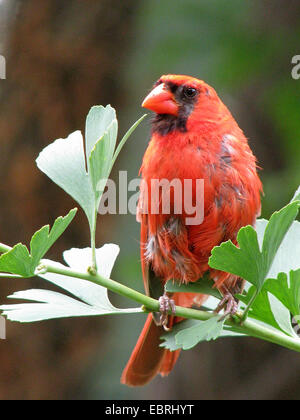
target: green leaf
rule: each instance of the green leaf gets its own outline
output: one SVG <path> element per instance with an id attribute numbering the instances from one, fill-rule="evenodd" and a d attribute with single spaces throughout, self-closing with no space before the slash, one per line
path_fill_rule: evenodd
<path id="1" fill-rule="evenodd" d="M 49 234 L 50 227 L 51 226 L 47 225 L 43 227 L 33 235 L 30 244 L 30 248 L 34 270 L 37 265 L 38 265 L 40 260 L 66 229 L 73 219 L 77 211 L 77 208 L 73 208 L 67 215 L 63 217 L 61 216 L 56 219 Z"/>
<path id="2" fill-rule="evenodd" d="M 108 178 L 111 170 L 111 163 L 113 158 L 118 132 L 118 124 L 115 111 L 109 104 L 105 108 L 102 106 L 95 106 L 91 108 L 86 120 L 86 148 L 88 167 L 88 171 L 95 197 L 95 208 L 97 209 Z"/>
<path id="3" fill-rule="evenodd" d="M 300 224 L 298 221 L 294 221 L 291 226 L 289 230 L 283 240 L 277 252 L 270 269 L 268 273 L 268 278 L 272 278 L 276 279 L 279 273 L 288 273 L 292 270 L 297 270 L 300 266 Z M 265 229 L 269 221 L 262 219 L 257 221 L 256 228 L 260 244 L 262 244 Z"/>
<path id="4" fill-rule="evenodd" d="M 173 293 L 177 292 L 192 293 L 197 293 L 214 296 L 219 299 L 223 298 L 222 297 L 219 291 L 215 287 L 215 282 L 206 275 L 202 276 L 204 277 L 195 282 L 187 284 L 180 284 L 171 280 L 167 282 L 165 286 L 165 291 Z"/>
<path id="5" fill-rule="evenodd" d="M 0 310 L 4 311 L 3 313 L 9 320 L 23 322 L 32 322 L 56 318 L 86 316 L 95 316 L 109 314 L 132 313 L 142 312 L 141 308 L 136 308 L 120 309 L 113 306 L 108 299 L 107 289 L 94 283 L 81 279 L 52 273 L 40 274 L 43 279 L 62 288 L 74 296 L 75 298 L 59 293 L 48 290 L 33 289 L 14 293 L 9 298 L 30 300 L 36 303 L 29 303 L 6 305 L 0 306 Z M 109 278 L 116 259 L 119 252 L 119 246 L 112 244 L 106 244 L 101 248 L 96 250 L 97 264 L 99 268 L 99 273 L 104 277 Z M 71 268 L 85 272 L 90 263 L 92 250 L 91 248 L 79 249 L 74 248 L 64 252 L 64 258 Z M 57 262 L 42 260 L 45 264 L 49 263 L 61 268 L 65 266 Z"/>
<path id="6" fill-rule="evenodd" d="M 38 168 L 43 172 L 54 182 L 67 192 L 72 197 L 74 198 L 83 209 L 86 214 L 90 224 L 92 225 L 95 212 L 95 199 L 91 184 L 86 169 L 85 158 L 83 144 L 83 137 L 79 130 L 67 136 L 69 137 L 65 139 L 58 139 L 43 149 L 36 160 Z"/>
<path id="7" fill-rule="evenodd" d="M 299 202 L 292 202 L 279 211 L 273 214 L 266 226 L 262 243 L 262 251 L 260 251 L 257 234 L 251 226 L 243 227 L 239 232 L 237 238 L 239 244 L 239 248 L 234 245 L 230 240 L 213 249 L 209 262 L 210 267 L 237 275 L 245 279 L 255 286 L 259 291 L 270 270 L 277 252 L 287 232 L 291 226 L 298 213 L 299 206 Z"/>
<path id="8" fill-rule="evenodd" d="M 207 341 L 214 340 L 219 337 L 222 332 L 225 320 L 220 320 L 220 316 L 215 316 L 204 322 L 200 321 L 196 324 L 188 328 L 186 328 L 178 332 L 175 337 L 176 344 L 181 348 L 185 350 L 189 349 L 193 347 L 197 344 L 202 341 Z"/>
<path id="9" fill-rule="evenodd" d="M 291 201 L 292 202 L 296 201 L 300 201 L 300 186 L 299 186 L 294 195 Z"/>
<path id="10" fill-rule="evenodd" d="M 183 331 L 192 327 L 196 327 L 200 329 L 201 327 L 206 321 L 201 321 L 189 319 L 181 322 L 175 325 L 170 332 L 165 333 L 161 338 L 163 341 L 159 346 L 169 350 L 174 351 L 182 348 L 181 344 L 178 344 L 176 340 L 177 334 L 181 331 Z M 223 324 L 223 328 L 219 336 L 220 337 L 243 337 L 246 335 L 236 331 L 229 326 Z"/>
<path id="11" fill-rule="evenodd" d="M 89 159 L 89 176 L 91 180 L 92 187 L 95 194 L 96 200 L 96 208 L 98 208 L 99 202 L 105 187 L 108 178 L 110 173 L 111 163 L 116 145 L 117 125 L 116 121 L 113 121 L 111 126 L 112 128 L 105 133 L 95 145 L 91 152 Z"/>
<path id="12" fill-rule="evenodd" d="M 299 208 L 299 202 L 294 201 L 289 204 L 279 211 L 272 214 L 272 215 L 267 225 L 265 230 L 262 248 L 262 253 L 265 267 L 266 275 L 267 275 L 273 262 L 274 258 L 279 247 L 283 239 L 286 234 L 297 216 Z"/>
<path id="13" fill-rule="evenodd" d="M 96 207 L 98 208 L 100 201 L 103 192 L 108 178 L 114 164 L 120 152 L 128 139 L 133 132 L 148 114 L 143 115 L 138 121 L 136 121 L 123 137 L 115 151 L 118 127 L 117 124 L 117 120 L 113 118 L 114 114 L 107 111 L 105 113 L 106 108 L 100 107 L 93 107 L 88 116 L 86 134 L 95 139 L 96 135 L 92 135 L 93 132 L 100 124 L 103 131 L 104 127 L 100 119 L 106 117 L 106 123 L 110 122 L 102 137 L 97 140 L 91 150 L 88 160 L 89 174 L 97 202 Z M 111 120 L 107 117 L 108 114 L 113 119 Z M 98 124 L 94 122 L 98 120 Z"/>
<path id="14" fill-rule="evenodd" d="M 249 313 L 249 316 L 260 321 L 270 325 L 279 330 L 279 326 L 276 321 L 272 312 L 266 291 L 262 291 L 257 297 L 252 306 Z M 251 286 L 248 291 L 247 295 L 237 295 L 238 299 L 245 304 L 248 305 L 253 296 L 256 292 L 256 288 L 253 286 Z"/>
<path id="15" fill-rule="evenodd" d="M 15 245 L 11 250 L 5 253 L 0 256 L 0 271 L 5 272 L 11 273 L 19 275 L 23 277 L 29 277 L 33 276 L 31 266 L 32 268 L 32 259 L 26 246 L 20 243 Z"/>
<path id="16" fill-rule="evenodd" d="M 0 271 L 16 274 L 25 277 L 31 277 L 35 275 L 35 270 L 41 259 L 64 231 L 73 219 L 77 211 L 76 207 L 70 211 L 66 217 L 58 217 L 55 221 L 51 231 L 49 225 L 43 227 L 33 235 L 30 244 L 30 254 L 26 246 L 20 243 L 16 245 L 10 250 L 0 256 Z"/>
<path id="17" fill-rule="evenodd" d="M 268 293 L 268 298 L 270 303 L 271 309 L 272 312 L 277 323 L 283 332 L 284 332 L 288 335 L 293 337 L 298 338 L 298 337 L 293 328 L 292 325 L 291 315 L 289 310 L 274 296 L 270 293 Z"/>
<path id="18" fill-rule="evenodd" d="M 34 289 L 16 292 L 7 297 L 13 299 L 23 299 L 31 301 L 35 301 L 35 303 L 11 304 L 5 305 L 1 305 L 2 315 L 7 317 L 11 321 L 26 322 L 33 322 L 51 319 L 78 316 L 93 316 L 102 314 L 100 310 L 93 307 L 68 296 L 63 294 L 48 290 Z"/>
<path id="19" fill-rule="evenodd" d="M 250 317 L 266 324 L 291 336 L 295 336 L 291 325 L 291 320 L 290 313 L 286 309 L 279 301 L 269 294 L 267 290 L 263 286 L 263 288 L 257 296 L 250 309 L 249 314 Z M 240 295 L 236 296 L 245 304 L 248 305 L 253 296 L 256 292 L 256 288 L 252 285 L 247 294 L 248 295 Z"/>
<path id="20" fill-rule="evenodd" d="M 118 129 L 118 124 L 115 111 L 109 104 L 105 107 L 101 106 L 95 106 L 90 109 L 86 119 L 85 137 L 86 155 L 84 151 L 82 134 L 78 131 L 73 133 L 66 139 L 58 139 L 44 149 L 40 154 L 36 160 L 37 166 L 58 185 L 77 201 L 84 211 L 88 219 L 90 230 L 92 247 L 95 248 L 95 239 L 97 212 L 99 207 L 100 201 L 111 170 L 117 156 L 130 135 L 139 124 L 143 120 L 144 116 L 137 121 L 128 131 L 123 138 L 115 152 Z M 94 256 L 93 252 L 92 264 L 95 265 Z"/>
<path id="21" fill-rule="evenodd" d="M 93 106 L 90 110 L 87 116 L 86 120 L 85 137 L 86 151 L 87 161 L 89 160 L 91 153 L 94 148 L 96 144 L 103 136 L 107 132 L 111 132 L 110 134 L 111 138 L 115 137 L 116 140 L 118 127 L 116 116 L 116 110 L 109 105 L 105 107 L 101 106 Z"/>
<path id="22" fill-rule="evenodd" d="M 291 270 L 289 274 L 289 279 L 287 273 L 279 273 L 277 279 L 268 279 L 265 284 L 263 288 L 272 293 L 287 309 L 295 316 L 300 315 L 300 268 L 296 271 Z"/>
<path id="23" fill-rule="evenodd" d="M 256 233 L 253 227 L 247 226 L 240 229 L 237 238 L 240 248 L 236 247 L 231 241 L 224 242 L 219 246 L 213 248 L 211 258 L 210 256 L 209 263 L 210 267 L 237 275 L 247 280 L 258 287 L 262 284 L 265 275 L 265 271 Z"/>

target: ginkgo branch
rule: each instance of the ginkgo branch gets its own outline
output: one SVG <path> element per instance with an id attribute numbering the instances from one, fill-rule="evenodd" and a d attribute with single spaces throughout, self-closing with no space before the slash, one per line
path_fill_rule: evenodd
<path id="1" fill-rule="evenodd" d="M 105 278 L 99 274 L 93 275 L 86 273 L 78 272 L 67 267 L 65 268 L 59 268 L 55 266 L 46 265 L 42 267 L 48 272 L 69 276 L 86 280 L 105 287 L 109 290 L 132 300 L 144 306 L 145 311 L 154 312 L 159 311 L 159 304 L 158 300 L 154 299 L 139 292 L 114 280 Z M 228 318 L 225 323 L 233 327 L 238 332 L 268 341 L 282 346 L 295 351 L 300 352 L 300 340 L 289 336 L 273 329 L 269 328 L 249 319 L 241 323 L 242 313 L 236 315 L 235 319 Z M 182 317 L 188 319 L 192 319 L 205 321 L 215 316 L 213 313 L 195 309 L 176 306 L 176 316 Z"/>
<path id="2" fill-rule="evenodd" d="M 144 312 L 159 312 L 159 304 L 158 300 L 154 299 L 116 281 L 102 276 L 98 273 L 94 274 L 88 272 L 83 272 L 77 271 L 68 267 L 59 267 L 55 265 L 41 263 L 36 273 L 37 275 L 41 272 L 55 273 L 61 275 L 85 280 L 104 287 L 111 291 L 143 305 Z M 242 323 L 243 313 L 237 313 L 234 318 L 227 318 L 225 324 L 232 327 L 235 331 L 243 334 L 265 340 L 295 351 L 300 352 L 300 340 L 289 336 L 252 320 L 248 319 Z M 213 313 L 195 309 L 178 306 L 176 306 L 176 316 L 188 319 L 193 319 L 202 321 L 206 321 L 215 316 Z M 0 252 L 7 252 L 13 248 L 0 243 Z"/>

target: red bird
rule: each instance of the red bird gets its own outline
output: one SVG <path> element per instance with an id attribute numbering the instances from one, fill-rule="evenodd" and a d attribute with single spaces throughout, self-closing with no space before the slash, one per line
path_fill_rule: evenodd
<path id="1" fill-rule="evenodd" d="M 174 316 L 167 317 L 166 312 L 174 308 L 174 304 L 189 307 L 195 304 L 201 305 L 206 297 L 189 293 L 174 294 L 171 299 L 164 291 L 164 284 L 171 279 L 184 283 L 195 282 L 207 272 L 214 281 L 215 285 L 224 297 L 217 311 L 226 306 L 225 314 L 235 313 L 237 304 L 232 296 L 236 289 L 242 287 L 242 280 L 230 274 L 211 269 L 207 264 L 212 249 L 224 241 L 230 240 L 236 243 L 237 232 L 245 225 L 253 225 L 260 211 L 260 195 L 262 187 L 257 171 L 256 159 L 251 151 L 246 138 L 228 109 L 220 99 L 214 89 L 203 81 L 189 76 L 179 75 L 164 75 L 156 82 L 153 89 L 143 102 L 142 106 L 156 113 L 152 126 L 151 140 L 145 153 L 141 169 L 142 179 L 137 217 L 141 224 L 141 254 L 143 278 L 147 294 L 155 298 L 160 298 L 162 316 L 157 320 L 157 314 L 149 314 L 139 339 L 121 378 L 122 383 L 132 386 L 145 385 L 159 372 L 163 377 L 171 371 L 179 355 L 179 351 L 171 352 L 160 347 L 160 337 L 165 329 L 182 320 Z M 203 220 L 195 224 L 187 222 L 187 213 L 184 209 L 178 215 L 178 205 L 184 201 L 184 197 L 188 193 L 185 180 L 191 180 L 190 194 L 194 205 L 198 203 L 197 196 L 196 180 L 204 180 Z M 154 212 L 151 200 L 154 193 L 153 180 L 167 180 L 171 182 L 176 179 L 181 181 L 183 188 L 179 194 L 175 194 L 175 188 L 169 188 L 169 199 L 170 211 L 164 213 L 162 203 L 164 194 L 160 188 L 156 199 L 152 200 L 158 204 Z"/>

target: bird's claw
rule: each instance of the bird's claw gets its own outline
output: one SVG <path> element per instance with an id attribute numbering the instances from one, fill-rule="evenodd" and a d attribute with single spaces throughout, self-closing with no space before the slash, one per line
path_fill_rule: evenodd
<path id="1" fill-rule="evenodd" d="M 176 308 L 174 300 L 169 297 L 166 293 L 164 295 L 159 298 L 159 304 L 161 316 L 160 317 L 160 322 L 163 327 L 166 331 L 169 331 L 169 328 L 167 327 L 168 319 L 168 312 L 171 311 L 173 315 L 176 311 Z"/>
<path id="2" fill-rule="evenodd" d="M 225 318 L 229 315 L 231 316 L 236 314 L 236 313 L 238 309 L 238 304 L 236 300 L 233 295 L 229 292 L 226 292 L 222 299 L 218 305 L 214 312 L 218 313 L 223 309 L 225 308 L 224 312 L 220 319 L 221 320 Z"/>

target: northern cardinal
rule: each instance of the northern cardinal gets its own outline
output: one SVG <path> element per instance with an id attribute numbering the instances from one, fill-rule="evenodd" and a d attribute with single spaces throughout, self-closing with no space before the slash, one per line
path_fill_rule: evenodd
<path id="1" fill-rule="evenodd" d="M 165 327 L 169 327 L 182 320 L 174 316 L 166 316 L 167 311 L 174 308 L 174 304 L 189 307 L 195 304 L 201 305 L 206 297 L 189 293 L 176 293 L 170 298 L 164 291 L 164 285 L 169 280 L 187 283 L 198 281 L 207 271 L 224 297 L 217 310 L 226 307 L 225 313 L 230 314 L 236 312 L 236 304 L 233 294 L 241 279 L 230 274 L 210 269 L 208 262 L 212 248 L 229 239 L 235 243 L 237 234 L 240 228 L 246 225 L 253 225 L 260 211 L 260 195 L 262 187 L 257 171 L 256 160 L 242 131 L 228 109 L 219 98 L 215 90 L 203 81 L 189 76 L 179 75 L 164 75 L 155 83 L 153 89 L 143 102 L 142 106 L 157 113 L 152 122 L 151 139 L 144 156 L 141 168 L 142 179 L 137 217 L 141 224 L 141 255 L 143 279 L 147 294 L 160 300 L 162 314 L 159 321 L 155 314 L 149 314 L 142 332 L 122 375 L 121 382 L 126 385 L 137 386 L 146 384 L 159 372 L 163 377 L 171 371 L 179 355 L 179 351 L 171 352 L 158 346 Z M 178 178 L 184 185 L 184 180 L 192 180 L 192 200 L 197 202 L 194 196 L 197 191 L 195 185 L 197 179 L 204 179 L 204 217 L 200 224 L 187 224 L 184 209 L 180 215 L 175 210 L 178 198 L 172 189 L 169 213 L 162 211 L 162 191 L 158 197 L 159 205 L 155 212 L 151 211 L 151 196 L 154 179 L 171 181 Z M 181 200 L 186 192 L 183 187 Z"/>

